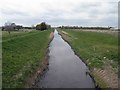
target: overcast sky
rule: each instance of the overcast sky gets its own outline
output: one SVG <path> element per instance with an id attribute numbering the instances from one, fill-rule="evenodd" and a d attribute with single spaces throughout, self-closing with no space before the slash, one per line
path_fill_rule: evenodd
<path id="1" fill-rule="evenodd" d="M 117 27 L 118 25 L 118 2 L 119 0 L 80 0 L 1 0 L 0 3 L 0 17 L 3 17 L 1 18 L 0 19 L 0 26 L 4 25 L 4 23 L 8 21 L 23 25 L 28 26 L 34 25 L 44 21 L 53 26 L 66 25 L 70 25 L 89 26 L 112 26 Z"/>

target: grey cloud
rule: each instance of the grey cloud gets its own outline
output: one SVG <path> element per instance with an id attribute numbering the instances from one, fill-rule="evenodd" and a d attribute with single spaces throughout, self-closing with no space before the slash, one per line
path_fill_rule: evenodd
<path id="1" fill-rule="evenodd" d="M 97 7 L 100 7 L 101 5 L 102 4 L 97 2 L 95 3 L 84 3 L 86 2 L 78 4 L 76 7 L 74 7 L 73 11 L 76 12 L 88 12 L 95 9 L 96 11 Z"/>
<path id="2" fill-rule="evenodd" d="M 6 15 L 14 15 L 27 16 L 28 14 L 22 11 L 9 8 L 2 8 L 1 10 L 1 14 Z"/>
<path id="3" fill-rule="evenodd" d="M 79 3 L 72 9 L 71 10 L 72 13 L 70 13 L 74 16 L 75 14 L 79 14 L 84 13 L 88 14 L 89 19 L 86 19 L 83 15 L 83 18 L 72 18 L 70 17 L 67 19 L 64 18 L 65 15 L 67 15 L 71 14 L 63 10 L 58 9 L 60 8 L 56 8 L 52 9 L 50 6 L 47 10 L 46 8 L 46 12 L 41 14 L 42 13 L 35 15 L 32 16 L 30 13 L 18 10 L 11 8 L 5 8 L 3 7 L 1 11 L 2 15 L 7 19 L 3 19 L 6 20 L 20 24 L 27 25 L 31 26 L 31 25 L 39 23 L 43 21 L 48 22 L 46 23 L 50 24 L 54 26 L 65 25 L 71 25 L 88 26 L 117 26 L 117 18 L 116 16 L 117 12 L 117 8 L 116 3 L 108 3 L 108 7 L 107 8 L 106 6 L 107 10 L 99 11 L 100 7 L 101 7 L 102 3 L 98 2 L 94 3 L 89 2 L 87 3 L 81 3 L 81 4 Z M 97 20 L 97 16 L 99 15 L 103 15 L 105 16 L 101 19 Z"/>

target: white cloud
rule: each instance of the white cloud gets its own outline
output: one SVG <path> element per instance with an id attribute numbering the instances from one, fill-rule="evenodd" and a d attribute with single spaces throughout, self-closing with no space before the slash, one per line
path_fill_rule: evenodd
<path id="1" fill-rule="evenodd" d="M 2 25 L 7 21 L 9 21 L 14 22 L 19 24 L 30 25 L 38 23 L 42 21 L 45 21 L 53 25 L 64 25 L 62 24 L 69 25 L 87 25 L 91 26 L 94 25 L 98 25 L 109 26 L 109 25 L 113 26 L 117 26 L 117 16 L 118 0 L 114 0 L 114 3 L 113 0 L 104 0 L 104 2 L 100 0 L 89 0 L 89 2 L 86 0 L 47 0 L 1 0 L 0 10 L 1 14 L 0 14 L 2 18 L 0 18 L 0 25 Z M 112 23 L 108 23 L 108 22 L 110 19 Z"/>

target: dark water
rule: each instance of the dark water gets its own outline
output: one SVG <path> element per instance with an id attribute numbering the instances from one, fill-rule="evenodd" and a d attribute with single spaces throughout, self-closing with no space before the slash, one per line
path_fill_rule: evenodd
<path id="1" fill-rule="evenodd" d="M 42 77 L 38 81 L 35 85 L 35 87 L 42 88 L 40 87 L 49 88 L 95 88 L 95 85 L 92 79 L 89 75 L 89 74 L 85 73 L 89 71 L 87 67 L 81 60 L 78 56 L 77 57 L 71 48 L 68 43 L 63 40 L 56 30 L 55 30 L 54 34 L 54 38 L 51 43 L 49 49 L 50 50 L 49 57 L 50 55 L 48 69 Z"/>

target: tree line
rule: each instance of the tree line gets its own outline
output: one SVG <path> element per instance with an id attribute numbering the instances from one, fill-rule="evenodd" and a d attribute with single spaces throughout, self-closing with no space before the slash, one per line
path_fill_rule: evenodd
<path id="1" fill-rule="evenodd" d="M 68 29 L 96 29 L 105 30 L 103 29 L 108 30 L 112 28 L 112 27 L 107 26 L 109 27 L 88 27 L 76 26 L 60 26 L 57 28 Z"/>
<path id="2" fill-rule="evenodd" d="M 49 30 L 47 29 L 51 28 L 51 25 L 49 25 L 44 22 L 41 23 L 36 25 L 37 26 L 25 27 L 21 26 L 23 25 L 16 25 L 15 23 L 7 22 L 3 25 L 5 26 L 2 26 L 2 31 L 8 31 L 10 33 L 12 31 L 19 31 L 21 29 L 34 29 L 42 31 L 45 30 Z"/>

